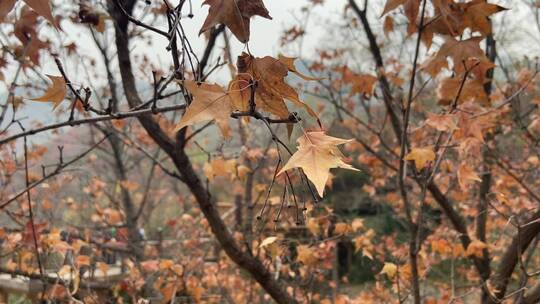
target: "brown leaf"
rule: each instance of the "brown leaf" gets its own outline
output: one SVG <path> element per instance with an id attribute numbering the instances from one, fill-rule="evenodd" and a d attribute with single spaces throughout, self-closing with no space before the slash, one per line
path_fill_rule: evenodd
<path id="1" fill-rule="evenodd" d="M 121 212 L 117 210 L 110 208 L 106 208 L 103 212 L 103 213 L 108 224 L 113 225 L 117 225 L 121 224 L 123 220 L 123 216 Z"/>
<path id="2" fill-rule="evenodd" d="M 238 59 L 237 65 L 238 69 L 238 76 L 232 84 L 236 86 L 235 91 L 243 91 L 240 97 L 238 94 L 233 96 L 233 103 L 237 106 L 243 106 L 239 110 L 246 111 L 249 99 L 246 91 L 250 92 L 249 86 L 250 80 L 258 83 L 255 89 L 256 107 L 285 119 L 289 116 L 289 111 L 285 103 L 285 99 L 290 101 L 303 108 L 312 116 L 318 119 L 317 114 L 306 104 L 300 100 L 296 91 L 284 81 L 289 71 L 297 72 L 292 65 L 289 57 L 285 64 L 281 60 L 268 56 L 261 58 L 256 58 L 244 52 Z M 235 100 L 242 97 L 241 101 Z"/>
<path id="3" fill-rule="evenodd" d="M 250 17 L 257 15 L 268 19 L 272 19 L 262 1 L 263 0 L 205 0 L 202 5 L 208 5 L 210 6 L 208 15 L 199 33 L 202 33 L 220 23 L 226 25 L 236 37 L 239 40 L 244 43 L 249 42 L 250 30 Z"/>
<path id="4" fill-rule="evenodd" d="M 463 34 L 465 29 L 469 27 L 472 32 L 478 31 L 484 36 L 491 34 L 491 24 L 489 16 L 506 9 L 494 4 L 490 4 L 483 0 L 476 0 L 465 3 L 455 3 L 454 1 L 442 0 L 432 0 L 435 11 L 434 17 L 427 19 L 425 28 L 422 37 L 423 42 L 429 47 L 431 44 L 434 33 L 447 36 L 459 36 Z"/>
<path id="5" fill-rule="evenodd" d="M 56 27 L 56 23 L 51 11 L 49 0 L 23 0 L 25 3 L 40 15 L 46 19 L 55 27 Z"/>
<path id="6" fill-rule="evenodd" d="M 425 62 L 420 66 L 420 70 L 429 74 L 432 78 L 436 78 L 437 76 L 443 69 L 448 68 L 448 62 L 446 58 L 444 57 L 434 56 Z"/>
<path id="7" fill-rule="evenodd" d="M 351 90 L 349 96 L 357 94 L 361 94 L 367 97 L 371 96 L 375 88 L 375 85 L 378 79 L 374 76 L 369 74 L 358 74 L 353 71 L 346 66 L 344 66 L 336 69 L 337 72 L 341 73 L 343 82 L 351 85 Z"/>
<path id="8" fill-rule="evenodd" d="M 464 24 L 472 30 L 470 31 L 476 31 L 480 32 L 484 37 L 492 33 L 492 27 L 490 19 L 489 21 L 489 16 L 507 9 L 495 4 L 491 4 L 484 0 L 476 0 L 469 3 L 465 13 L 464 20 Z"/>
<path id="9" fill-rule="evenodd" d="M 194 81 L 185 81 L 184 84 L 185 88 L 193 95 L 193 101 L 188 107 L 184 115 L 175 129 L 175 132 L 187 126 L 206 121 L 215 120 L 225 138 L 229 138 L 230 136 L 229 118 L 232 111 L 231 104 L 231 97 L 222 87 L 216 84 L 211 84 L 203 83 L 199 85 Z"/>
<path id="10" fill-rule="evenodd" d="M 437 89 L 437 96 L 441 104 L 446 105 L 453 103 L 458 96 L 457 104 L 462 104 L 468 102 L 474 102 L 489 106 L 489 99 L 485 91 L 481 82 L 475 79 L 470 79 L 466 80 L 462 88 L 460 89 L 463 80 L 457 76 L 452 78 L 446 78 L 442 80 Z"/>
<path id="11" fill-rule="evenodd" d="M 403 5 L 405 14 L 409 22 L 409 32 L 412 32 L 412 29 L 416 27 L 416 20 L 419 14 L 420 0 L 387 0 L 383 12 L 380 16 L 383 16 L 389 12 L 394 10 Z"/>
<path id="12" fill-rule="evenodd" d="M 479 240 L 473 240 L 468 246 L 465 253 L 465 256 L 472 256 L 479 257 L 479 258 L 483 257 L 483 251 L 488 248 L 488 244 Z"/>
<path id="13" fill-rule="evenodd" d="M 458 41 L 451 37 L 446 37 L 445 43 L 441 47 L 435 56 L 430 61 L 438 64 L 439 61 L 447 58 L 451 58 L 453 62 L 453 71 L 458 75 L 463 75 L 466 70 L 470 71 L 478 81 L 483 82 L 487 71 L 495 66 L 486 56 L 484 51 L 480 47 L 480 43 L 483 39 L 483 37 L 474 37 L 464 40 Z M 433 68 L 429 62 L 427 69 Z"/>
<path id="14" fill-rule="evenodd" d="M 54 103 L 54 109 L 64 100 L 66 93 L 66 84 L 64 79 L 62 76 L 58 76 L 46 75 L 52 82 L 52 86 L 48 87 L 45 93 L 40 97 L 29 99 L 33 101 L 46 102 L 50 102 Z"/>

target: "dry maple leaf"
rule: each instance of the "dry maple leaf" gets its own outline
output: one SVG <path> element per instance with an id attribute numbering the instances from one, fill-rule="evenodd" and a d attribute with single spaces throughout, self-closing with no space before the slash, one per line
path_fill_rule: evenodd
<path id="1" fill-rule="evenodd" d="M 352 85 L 351 90 L 349 96 L 351 96 L 357 94 L 357 93 L 365 96 L 369 98 L 372 95 L 375 88 L 375 85 L 378 79 L 375 76 L 367 74 L 362 74 L 364 75 L 356 75 L 356 77 L 352 78 L 351 81 Z"/>
<path id="2" fill-rule="evenodd" d="M 433 57 L 422 66 L 422 68 L 428 71 L 433 76 L 439 73 L 442 68 L 445 68 L 443 61 L 447 58 L 451 58 L 453 63 L 453 71 L 458 75 L 462 75 L 468 70 L 478 81 L 483 83 L 487 71 L 491 69 L 495 66 L 486 56 L 484 51 L 480 48 L 480 43 L 483 39 L 483 37 L 474 37 L 464 40 L 459 41 L 454 39 L 453 37 L 447 36 L 444 43 Z"/>
<path id="3" fill-rule="evenodd" d="M 26 244 L 32 244 L 33 240 L 34 240 L 34 236 L 39 240 L 41 237 L 43 232 L 47 229 L 48 225 L 47 223 L 35 223 L 31 221 L 28 221 L 25 225 L 24 230 L 22 234 L 22 239 L 21 241 Z"/>
<path id="4" fill-rule="evenodd" d="M 250 17 L 257 15 L 268 19 L 272 19 L 262 1 L 263 0 L 205 0 L 202 5 L 208 5 L 210 6 L 208 15 L 200 31 L 202 33 L 208 30 L 216 25 L 221 23 L 228 27 L 231 31 L 241 42 L 245 43 L 249 41 L 250 31 Z"/>
<path id="5" fill-rule="evenodd" d="M 485 115 L 475 118 L 471 118 L 464 115 L 460 117 L 459 125 L 461 126 L 460 130 L 456 134 L 456 139 L 461 139 L 469 137 L 476 138 L 479 142 L 484 143 L 484 135 L 489 129 L 493 127 L 497 124 L 496 120 L 496 116 L 489 115 Z"/>
<path id="6" fill-rule="evenodd" d="M 487 3 L 487 0 L 475 0 L 468 3 L 464 16 L 464 25 L 470 28 L 472 32 L 477 31 L 486 36 L 492 33 L 492 27 L 490 19 L 489 21 L 489 16 L 507 9 L 498 5 Z"/>
<path id="7" fill-rule="evenodd" d="M 396 9 L 400 6 L 404 5 L 405 14 L 408 19 L 410 23 L 416 22 L 417 17 L 419 13 L 420 0 L 387 0 L 383 11 L 381 15 L 382 16 Z"/>
<path id="8" fill-rule="evenodd" d="M 432 42 L 433 37 L 435 33 L 440 35 L 455 36 L 462 35 L 465 29 L 469 27 L 472 32 L 478 32 L 484 36 L 489 35 L 492 31 L 489 16 L 506 9 L 494 4 L 490 4 L 483 0 L 476 0 L 465 3 L 455 3 L 454 1 L 442 0 L 432 0 L 435 12 L 434 17 L 426 19 L 426 26 L 422 34 L 422 40 L 429 49 Z"/>
<path id="9" fill-rule="evenodd" d="M 420 70 L 429 74 L 432 78 L 436 78 L 439 73 L 444 69 L 448 69 L 448 62 L 446 58 L 445 57 L 435 56 L 431 57 L 431 58 L 420 65 Z"/>
<path id="10" fill-rule="evenodd" d="M 66 84 L 64 79 L 62 76 L 58 76 L 46 75 L 52 82 L 52 86 L 48 87 L 45 93 L 40 97 L 29 99 L 33 101 L 46 102 L 50 102 L 54 103 L 54 109 L 65 99 L 66 91 Z"/>
<path id="11" fill-rule="evenodd" d="M 458 169 L 457 174 L 458 182 L 462 190 L 466 190 L 467 189 L 467 185 L 472 181 L 476 181 L 480 182 L 481 181 L 480 177 L 476 174 L 470 166 L 466 164 L 461 164 Z"/>
<path id="12" fill-rule="evenodd" d="M 193 101 L 188 107 L 184 115 L 175 129 L 175 132 L 187 126 L 206 121 L 215 120 L 225 138 L 229 138 L 230 136 L 229 118 L 232 111 L 230 95 L 220 86 L 216 84 L 209 84 L 203 83 L 199 85 L 194 81 L 185 81 L 184 86 L 193 96 Z"/>
<path id="13" fill-rule="evenodd" d="M 414 161 L 417 170 L 420 170 L 425 167 L 428 162 L 430 162 L 434 161 L 436 157 L 435 153 L 431 147 L 426 147 L 428 148 L 415 148 L 411 150 L 411 152 L 406 155 L 404 159 L 410 161 Z"/>
<path id="14" fill-rule="evenodd" d="M 297 92 L 285 82 L 285 78 L 290 71 L 300 75 L 294 67 L 293 63 L 294 59 L 281 56 L 282 60 L 268 56 L 261 58 L 254 57 L 244 52 L 238 59 L 237 65 L 238 69 L 238 76 L 232 80 L 229 89 L 233 98 L 233 103 L 238 110 L 243 111 L 247 111 L 251 94 L 250 83 L 256 82 L 255 95 L 255 99 L 256 107 L 284 119 L 289 117 L 289 112 L 285 103 L 285 99 L 290 101 L 303 108 L 313 117 L 318 118 L 316 113 L 306 104 L 300 100 Z"/>
<path id="15" fill-rule="evenodd" d="M 457 104 L 460 104 L 468 102 L 476 102 L 485 105 L 489 105 L 490 101 L 485 91 L 482 83 L 476 79 L 467 79 L 462 86 L 463 79 L 457 77 L 446 78 L 441 81 L 437 89 L 437 95 L 440 104 L 447 105 L 451 104 L 456 101 L 457 96 L 458 97 Z"/>
<path id="16" fill-rule="evenodd" d="M 336 146 L 353 141 L 332 137 L 327 135 L 322 131 L 315 132 L 307 132 L 297 140 L 298 144 L 298 150 L 291 157 L 284 167 L 280 171 L 278 175 L 292 168 L 302 168 L 307 177 L 315 186 L 319 195 L 322 197 L 324 192 L 324 188 L 329 177 L 329 170 L 332 168 L 342 168 L 359 171 L 343 161 L 343 156 Z"/>
<path id="17" fill-rule="evenodd" d="M 49 0 L 24 0 L 25 3 L 40 15 L 46 19 L 55 27 L 56 27 L 56 23 L 51 11 Z"/>

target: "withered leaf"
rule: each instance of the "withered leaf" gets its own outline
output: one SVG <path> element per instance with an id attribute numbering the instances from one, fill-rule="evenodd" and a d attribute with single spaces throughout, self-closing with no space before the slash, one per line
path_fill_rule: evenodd
<path id="1" fill-rule="evenodd" d="M 40 15 L 49 21 L 52 25 L 56 27 L 56 23 L 51 11 L 49 0 L 24 0 L 25 3 Z"/>
<path id="2" fill-rule="evenodd" d="M 464 18 L 464 25 L 469 28 L 473 31 L 477 31 L 486 36 L 492 33 L 492 27 L 490 19 L 489 21 L 489 16 L 507 9 L 498 5 L 489 3 L 485 0 L 475 0 L 468 3 Z"/>
<path id="3" fill-rule="evenodd" d="M 201 33 L 206 31 L 220 23 L 226 25 L 236 37 L 239 40 L 244 43 L 249 42 L 250 30 L 250 17 L 257 15 L 268 19 L 272 19 L 262 1 L 263 0 L 205 0 L 202 5 L 208 5 L 210 6 L 208 15 L 199 33 Z"/>
<path id="4" fill-rule="evenodd" d="M 46 75 L 52 82 L 52 84 L 41 97 L 33 98 L 29 100 L 43 102 L 52 102 L 55 108 L 65 99 L 66 91 L 66 84 L 64 79 L 62 76 L 58 76 Z"/>
<path id="5" fill-rule="evenodd" d="M 184 86 L 193 96 L 193 101 L 188 107 L 184 115 L 175 129 L 177 131 L 187 126 L 197 123 L 205 121 L 215 120 L 225 138 L 229 138 L 230 136 L 229 118 L 232 111 L 230 95 L 220 86 L 216 84 L 209 84 L 203 83 L 199 85 L 194 81 L 185 81 Z"/>
<path id="6" fill-rule="evenodd" d="M 461 104 L 467 102 L 475 102 L 486 105 L 489 104 L 489 99 L 485 91 L 481 82 L 475 79 L 467 79 L 463 85 L 463 79 L 455 77 L 451 78 L 446 78 L 441 81 L 437 90 L 437 96 L 440 104 L 446 105 L 450 104 L 457 100 L 457 104 Z"/>
<path id="7" fill-rule="evenodd" d="M 285 62 L 275 58 L 268 56 L 261 58 L 254 57 L 244 52 L 238 59 L 238 76 L 231 82 L 230 89 L 233 95 L 233 103 L 238 110 L 244 111 L 248 110 L 250 94 L 250 83 L 257 83 L 255 90 L 255 101 L 257 108 L 275 115 L 281 118 L 286 118 L 290 115 L 288 109 L 285 103 L 285 99 L 290 101 L 303 108 L 313 117 L 318 118 L 316 113 L 306 104 L 300 100 L 297 92 L 285 82 L 285 78 L 290 71 L 299 74 L 294 67 L 292 58 L 284 58 Z"/>
<path id="8" fill-rule="evenodd" d="M 325 186 L 329 176 L 329 170 L 332 168 L 341 168 L 359 171 L 343 161 L 343 156 L 336 146 L 353 141 L 329 136 L 322 131 L 316 131 L 314 132 L 307 132 L 297 140 L 298 144 L 298 150 L 291 157 L 284 167 L 280 170 L 279 175 L 288 170 L 294 168 L 302 168 L 309 180 L 314 184 L 317 191 L 322 198 Z"/>

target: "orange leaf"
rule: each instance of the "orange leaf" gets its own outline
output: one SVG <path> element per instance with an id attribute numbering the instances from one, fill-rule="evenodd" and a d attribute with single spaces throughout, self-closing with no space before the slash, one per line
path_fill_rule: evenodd
<path id="1" fill-rule="evenodd" d="M 486 243 L 479 240 L 473 240 L 468 246 L 466 250 L 465 255 L 468 256 L 482 257 L 483 255 L 483 250 L 488 248 L 488 246 Z"/>
<path id="2" fill-rule="evenodd" d="M 436 157 L 435 153 L 431 147 L 427 147 L 429 148 L 415 148 L 411 150 L 411 152 L 406 155 L 404 159 L 407 160 L 414 161 L 416 166 L 416 170 L 420 170 L 425 167 L 427 163 L 434 161 Z"/>
<path id="3" fill-rule="evenodd" d="M 29 99 L 33 101 L 46 102 L 50 102 L 54 103 L 54 109 L 64 100 L 66 93 L 66 84 L 64 78 L 61 76 L 57 76 L 45 75 L 50 78 L 52 82 L 51 86 L 47 88 L 46 92 L 40 97 Z"/>

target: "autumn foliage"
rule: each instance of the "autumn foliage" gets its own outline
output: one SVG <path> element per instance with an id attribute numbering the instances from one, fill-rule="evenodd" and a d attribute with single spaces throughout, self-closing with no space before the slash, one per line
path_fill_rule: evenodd
<path id="1" fill-rule="evenodd" d="M 525 36 L 504 34 L 524 28 L 540 35 L 539 1 L 423 0 L 346 1 L 342 6 L 328 0 L 307 0 L 298 5 L 298 15 L 284 28 L 279 53 L 252 54 L 255 21 L 275 25 L 276 14 L 262 0 L 148 1 L 124 0 L 0 0 L 0 200 L 0 303 L 20 300 L 72 303 L 540 303 L 540 191 L 539 176 L 540 104 L 537 58 L 515 49 L 535 49 Z M 306 54 L 304 42 L 316 39 L 315 48 Z M 331 33 L 312 36 L 322 23 Z M 339 5 L 339 18 L 329 12 Z"/>

